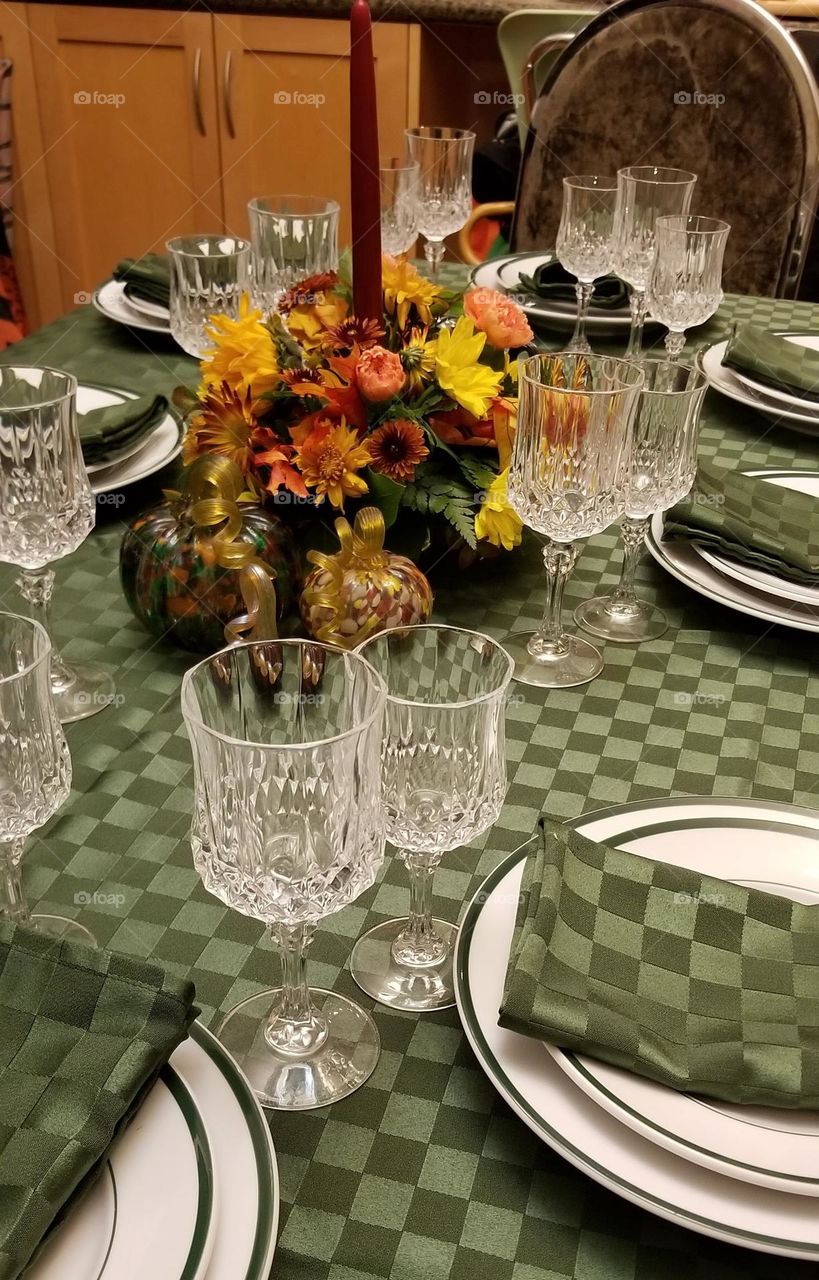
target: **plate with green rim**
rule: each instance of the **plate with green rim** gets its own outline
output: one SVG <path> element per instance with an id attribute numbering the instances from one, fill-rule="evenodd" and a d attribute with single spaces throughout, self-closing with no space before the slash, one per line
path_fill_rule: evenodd
<path id="1" fill-rule="evenodd" d="M 135 1275 L 151 1276 L 151 1280 L 206 1280 L 219 1222 L 213 1157 L 204 1119 L 188 1081 L 168 1063 L 125 1132 L 116 1141 L 94 1186 L 70 1213 L 26 1274 L 28 1280 L 130 1280 Z"/>
<path id="2" fill-rule="evenodd" d="M 683 1157 L 626 1124 L 582 1090 L 545 1051 L 541 1042 L 498 1027 L 497 1019 L 508 952 L 515 921 L 527 844 L 505 858 L 479 889 L 466 910 L 454 956 L 456 999 L 465 1031 L 483 1067 L 503 1097 L 531 1129 L 583 1172 L 637 1205 L 689 1229 L 756 1250 L 796 1258 L 819 1259 L 819 1219 L 816 1197 L 752 1183 Z M 688 797 L 683 799 L 650 801 L 587 814 L 572 824 L 589 836 L 646 852 L 651 842 L 644 833 L 655 830 L 651 854 L 673 860 L 685 847 L 687 864 L 725 878 L 750 878 L 742 849 L 763 830 L 769 841 L 769 865 L 762 876 L 768 884 L 792 885 L 801 893 L 819 893 L 819 878 L 816 843 L 819 838 L 819 812 L 751 800 Z M 802 1124 L 807 1113 L 789 1112 L 794 1125 Z M 783 849 L 788 849 L 788 874 L 784 874 Z M 719 834 L 709 845 L 703 833 Z"/>

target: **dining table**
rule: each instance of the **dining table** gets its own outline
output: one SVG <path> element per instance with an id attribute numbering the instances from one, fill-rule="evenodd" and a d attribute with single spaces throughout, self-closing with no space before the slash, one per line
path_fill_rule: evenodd
<path id="1" fill-rule="evenodd" d="M 272 1274 L 276 1280 L 616 1280 L 786 1280 L 816 1276 L 816 1263 L 788 1260 L 709 1238 L 638 1208 L 585 1176 L 535 1136 L 497 1094 L 469 1047 L 455 1008 L 419 1015 L 375 1005 L 357 989 L 346 966 L 352 943 L 366 928 L 407 910 L 406 870 L 390 850 L 378 880 L 360 899 L 324 921 L 308 953 L 310 981 L 362 1000 L 372 1011 L 383 1043 L 379 1065 L 364 1087 L 330 1108 L 295 1113 L 267 1111 L 281 1174 L 282 1210 Z M 446 855 L 435 880 L 434 913 L 455 920 L 488 872 L 531 836 L 540 812 L 561 820 L 629 801 L 685 795 L 740 797 L 819 808 L 819 673 L 815 635 L 744 616 L 698 595 L 646 558 L 639 569 L 638 591 L 665 611 L 670 625 L 661 639 L 638 645 L 605 645 L 603 674 L 582 688 L 546 690 L 516 684 L 506 711 L 508 791 L 499 822 L 473 845 Z M 177 474 L 178 461 L 161 474 L 98 500 L 96 529 L 79 550 L 58 565 L 53 626 L 56 642 L 68 659 L 92 656 L 114 671 L 117 693 L 110 707 L 66 728 L 74 767 L 71 796 L 59 814 L 28 841 L 23 872 L 31 905 L 82 919 L 103 947 L 159 961 L 175 973 L 194 978 L 202 1019 L 211 1026 L 228 1007 L 278 981 L 276 955 L 260 924 L 226 907 L 204 890 L 191 858 L 192 764 L 180 708 L 180 681 L 197 657 L 145 632 L 128 608 L 119 580 L 118 549 L 129 519 L 160 499 Z M 127 331 L 88 306 L 79 307 L 1 354 L 4 363 L 53 365 L 89 382 L 145 393 L 197 385 L 197 365 L 168 339 Z M 546 582 L 535 537 L 515 551 L 467 564 L 453 551 L 425 566 L 435 594 L 434 618 L 497 637 L 539 623 Z M 724 467 L 819 468 L 819 435 L 800 434 L 711 390 L 704 403 L 700 456 Z M 710 323 L 689 335 L 686 353 L 724 336 L 738 319 L 794 330 L 819 327 L 819 305 L 728 295 Z M 613 527 L 587 541 L 566 593 L 567 608 L 617 582 L 620 564 L 618 530 Z M 21 609 L 11 567 L 1 566 L 0 607 Z M 464 285 L 463 267 L 447 267 L 445 282 Z M 560 335 L 546 335 L 545 345 L 560 348 Z"/>

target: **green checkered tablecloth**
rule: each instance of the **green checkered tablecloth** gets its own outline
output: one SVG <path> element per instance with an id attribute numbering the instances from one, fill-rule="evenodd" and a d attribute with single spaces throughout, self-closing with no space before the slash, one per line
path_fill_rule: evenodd
<path id="1" fill-rule="evenodd" d="M 599 1188 L 537 1140 L 500 1100 L 467 1046 L 455 1009 L 421 1017 L 375 1008 L 383 1049 L 377 1072 L 363 1089 L 328 1111 L 269 1117 L 282 1172 L 284 1201 L 275 1280 L 592 1280 L 785 1280 L 816 1275 L 817 1267 L 744 1251 L 674 1227 Z M 585 688 L 550 692 L 524 688 L 507 713 L 510 792 L 498 826 L 473 847 L 446 856 L 436 879 L 435 911 L 454 919 L 478 882 L 531 832 L 542 806 L 559 819 L 605 805 L 672 794 L 719 794 L 815 805 L 819 788 L 819 694 L 815 637 L 742 617 L 691 592 L 646 560 L 638 585 L 669 614 L 667 635 L 639 648 L 607 646 L 604 673 Z M 132 493 L 124 506 L 100 505 L 98 531 L 58 569 L 55 635 L 68 657 L 98 656 L 116 669 L 118 705 L 67 729 L 74 763 L 74 791 L 60 815 L 28 843 L 24 874 L 32 902 L 80 917 L 106 946 L 159 960 L 195 980 L 205 1019 L 276 980 L 275 958 L 259 927 L 207 896 L 193 868 L 189 844 L 192 765 L 179 707 L 179 681 L 191 657 L 147 636 L 133 619 L 118 587 L 117 554 L 124 521 L 159 491 L 158 477 Z M 87 308 L 73 313 L 4 355 L 5 361 L 27 359 L 66 367 L 85 379 L 143 390 L 171 390 L 178 381 L 195 381 L 195 365 L 169 346 L 148 346 Z M 464 574 L 446 561 L 432 572 L 437 618 L 497 635 L 538 622 L 544 598 L 543 567 L 535 548 Z M 819 466 L 818 443 L 708 393 L 702 436 L 702 454 L 722 465 Z M 319 929 L 310 954 L 312 982 L 360 997 L 344 963 L 360 931 L 407 908 L 406 870 L 389 856 L 378 885 Z M 720 335 L 735 317 L 792 328 L 816 325 L 819 308 L 779 301 L 730 298 L 697 342 Z M 619 563 L 615 530 L 591 539 L 568 586 L 567 607 L 615 581 Z M 11 570 L 0 574 L 0 608 L 18 605 Z M 682 701 L 683 693 L 715 696 Z"/>

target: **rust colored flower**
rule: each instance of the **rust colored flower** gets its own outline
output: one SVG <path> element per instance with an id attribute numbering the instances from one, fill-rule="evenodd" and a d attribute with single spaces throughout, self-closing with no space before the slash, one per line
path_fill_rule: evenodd
<path id="1" fill-rule="evenodd" d="M 335 508 L 343 509 L 345 497 L 359 497 L 367 492 L 367 484 L 356 472 L 371 461 L 367 445 L 360 442 L 355 431 L 349 429 L 343 419 L 338 425 L 320 421 L 301 445 L 296 456 L 296 462 L 308 487 L 315 492 L 317 504 L 327 495 Z"/>
<path id="2" fill-rule="evenodd" d="M 363 350 L 376 345 L 384 335 L 384 327 L 377 320 L 370 318 L 360 319 L 354 316 L 349 316 L 323 336 L 323 346 L 331 351 L 351 350 L 357 347 Z"/>
<path id="3" fill-rule="evenodd" d="M 186 465 L 202 454 L 216 453 L 234 460 L 246 476 L 252 469 L 254 460 L 254 445 L 264 438 L 266 433 L 255 417 L 250 393 L 241 394 L 224 382 L 219 386 L 209 387 L 200 397 L 200 408 L 191 418 L 183 443 L 183 460 Z"/>
<path id="4" fill-rule="evenodd" d="M 324 305 L 326 300 L 326 295 L 334 292 L 339 283 L 339 276 L 334 272 L 314 274 L 293 286 L 284 293 L 278 303 L 278 310 L 284 316 L 297 307 Z"/>
<path id="5" fill-rule="evenodd" d="M 367 439 L 371 457 L 370 465 L 373 470 L 399 483 L 407 483 L 413 480 L 416 466 L 430 454 L 425 442 L 423 432 L 416 423 L 408 419 L 391 419 L 376 429 Z"/>

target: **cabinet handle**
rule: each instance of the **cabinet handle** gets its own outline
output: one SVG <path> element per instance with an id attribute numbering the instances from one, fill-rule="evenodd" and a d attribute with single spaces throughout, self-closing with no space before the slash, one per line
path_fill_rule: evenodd
<path id="1" fill-rule="evenodd" d="M 201 48 L 197 47 L 194 54 L 193 69 L 193 104 L 197 128 L 201 136 L 206 136 L 206 126 L 203 113 L 201 93 Z"/>
<path id="2" fill-rule="evenodd" d="M 235 138 L 236 132 L 233 114 L 232 99 L 232 51 L 227 51 L 224 66 L 223 85 L 226 123 L 229 136 Z"/>

